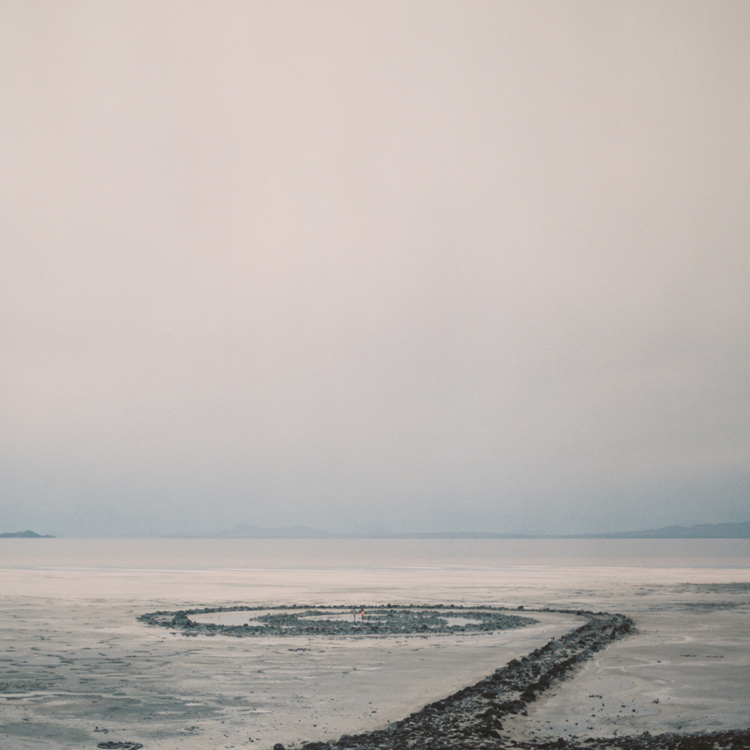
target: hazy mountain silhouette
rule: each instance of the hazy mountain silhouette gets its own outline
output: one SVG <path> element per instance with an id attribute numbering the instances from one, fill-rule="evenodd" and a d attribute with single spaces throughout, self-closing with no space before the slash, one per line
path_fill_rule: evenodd
<path id="1" fill-rule="evenodd" d="M 386 539 L 536 539 L 542 538 L 553 539 L 557 538 L 574 539 L 637 539 L 660 538 L 750 538 L 750 521 L 738 523 L 706 524 L 687 527 L 683 526 L 672 526 L 646 530 L 568 535 L 554 534 L 513 534 L 489 532 L 427 532 L 387 533 L 333 533 L 310 527 L 297 525 L 268 528 L 245 524 L 215 533 L 183 535 L 188 538 L 222 538 L 275 539 L 333 539 L 337 538 Z M 10 536 L 38 536 L 31 532 L 20 532 Z"/>
<path id="2" fill-rule="evenodd" d="M 593 534 L 577 535 L 568 538 L 607 538 L 616 539 L 639 538 L 750 538 L 750 521 L 746 522 L 696 525 L 687 527 L 678 525 L 649 530 Z"/>
<path id="3" fill-rule="evenodd" d="M 228 530 L 209 535 L 214 538 L 282 538 L 289 539 L 312 538 L 333 538 L 335 535 L 325 531 L 305 526 L 301 526 L 297 525 L 272 528 L 265 528 L 247 524 L 243 524 Z"/>

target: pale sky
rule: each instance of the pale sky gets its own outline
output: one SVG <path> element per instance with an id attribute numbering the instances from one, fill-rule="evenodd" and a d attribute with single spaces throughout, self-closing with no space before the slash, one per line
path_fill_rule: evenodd
<path id="1" fill-rule="evenodd" d="M 750 520 L 750 3 L 720 0 L 555 2 L 444 0 L 257 2 L 0 0 L 0 531 L 33 530 L 62 535 L 153 535 L 215 531 L 245 523 L 267 526 L 303 524 L 333 531 L 469 531 L 573 533 Z"/>

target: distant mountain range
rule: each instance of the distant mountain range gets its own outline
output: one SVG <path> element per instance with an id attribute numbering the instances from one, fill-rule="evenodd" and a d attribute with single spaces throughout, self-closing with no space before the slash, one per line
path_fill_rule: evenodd
<path id="1" fill-rule="evenodd" d="M 249 525 L 241 525 L 228 530 L 204 536 L 212 538 L 247 538 L 262 539 L 266 538 L 289 539 L 297 539 L 306 538 L 313 539 L 336 538 L 402 539 L 465 539 L 488 538 L 533 538 L 528 535 L 503 534 L 487 532 L 456 532 L 434 533 L 361 533 L 337 534 L 305 526 L 287 526 L 272 528 L 266 528 Z"/>
<path id="2" fill-rule="evenodd" d="M 742 522 L 740 523 L 708 524 L 689 526 L 670 526 L 652 530 L 579 535 L 572 536 L 567 538 L 592 538 L 615 539 L 658 538 L 750 538 L 750 522 Z"/>
<path id="3" fill-rule="evenodd" d="M 750 538 L 750 521 L 740 523 L 706 524 L 687 527 L 681 526 L 672 526 L 649 530 L 622 532 L 569 535 L 506 534 L 489 532 L 385 533 L 360 533 L 336 534 L 305 526 L 287 526 L 272 528 L 266 528 L 250 525 L 241 525 L 228 530 L 212 534 L 192 535 L 207 538 L 297 539 L 367 538 L 372 539 L 528 539 L 539 538 L 602 539 L 697 538 Z"/>
<path id="4" fill-rule="evenodd" d="M 707 524 L 688 526 L 671 526 L 648 530 L 604 533 L 568 535 L 508 534 L 489 532 L 357 533 L 337 534 L 310 527 L 297 525 L 268 528 L 245 524 L 217 533 L 174 535 L 168 538 L 267 539 L 682 539 L 735 538 L 750 539 L 750 521 L 737 523 Z M 30 530 L 0 534 L 0 538 L 56 538 L 52 535 L 42 535 Z"/>
<path id="5" fill-rule="evenodd" d="M 335 534 L 304 526 L 295 525 L 272 528 L 266 528 L 244 524 L 225 531 L 219 532 L 210 536 L 214 538 L 251 538 L 258 539 L 269 538 L 278 539 L 325 538 L 336 538 Z"/>

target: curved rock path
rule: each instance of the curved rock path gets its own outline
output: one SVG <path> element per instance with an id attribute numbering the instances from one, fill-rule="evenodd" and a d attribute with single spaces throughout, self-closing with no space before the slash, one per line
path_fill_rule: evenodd
<path id="1" fill-rule="evenodd" d="M 296 605 L 275 608 L 242 606 L 220 607 L 146 613 L 137 618 L 142 622 L 179 631 L 184 635 L 223 635 L 237 637 L 304 636 L 339 636 L 443 635 L 465 633 L 482 633 L 519 628 L 538 623 L 533 618 L 507 613 L 507 609 L 487 606 L 474 608 L 451 605 L 413 606 L 392 605 L 362 608 L 322 607 L 313 608 Z M 247 613 L 248 622 L 233 624 L 205 621 L 205 617 L 211 615 L 229 615 Z"/>
<path id="2" fill-rule="evenodd" d="M 537 742 L 517 741 L 503 734 L 503 719 L 514 714 L 526 714 L 527 706 L 554 684 L 571 676 L 576 667 L 615 640 L 635 631 L 633 620 L 621 614 L 595 613 L 577 610 L 575 614 L 589 620 L 586 624 L 520 659 L 515 659 L 478 683 L 441 700 L 430 704 L 410 716 L 383 729 L 352 736 L 345 735 L 335 742 L 313 742 L 303 744 L 303 750 L 511 750 L 548 750 L 559 748 L 598 750 L 734 750 L 750 747 L 750 729 L 699 734 L 680 734 L 644 735 L 595 739 L 548 738 Z M 284 750 L 280 742 L 273 750 Z"/>
<path id="3" fill-rule="evenodd" d="M 527 707 L 552 686 L 572 676 L 576 669 L 613 641 L 636 631 L 633 620 L 623 615 L 579 610 L 547 610 L 542 611 L 574 614 L 587 620 L 582 626 L 519 659 L 515 659 L 474 685 L 426 706 L 419 711 L 382 729 L 355 735 L 344 735 L 336 741 L 302 743 L 302 750 L 733 750 L 750 749 L 750 729 L 745 729 L 693 734 L 671 733 L 584 739 L 547 737 L 515 739 L 502 726 L 506 718 L 527 712 Z M 483 632 L 523 627 L 534 622 L 531 618 L 490 607 L 469 608 L 431 606 L 369 608 L 365 620 L 329 619 L 326 615 L 343 608 L 310 608 L 293 606 L 261 611 L 260 607 L 223 607 L 148 613 L 138 618 L 145 623 L 180 631 L 185 635 L 224 635 L 238 637 L 274 635 L 347 635 L 380 636 L 430 633 Z M 224 624 L 196 621 L 194 616 L 248 611 L 252 624 Z M 278 742 L 273 750 L 284 750 L 284 745 Z"/>

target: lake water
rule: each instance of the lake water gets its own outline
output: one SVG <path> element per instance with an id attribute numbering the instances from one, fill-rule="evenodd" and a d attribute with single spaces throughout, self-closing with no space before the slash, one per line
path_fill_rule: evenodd
<path id="1" fill-rule="evenodd" d="M 298 540 L 264 539 L 0 539 L 0 567 L 22 569 L 65 568 L 192 570 L 360 570 L 432 568 L 436 570 L 467 569 L 490 570 L 529 568 L 750 568 L 750 539 L 637 539 L 631 540 L 577 539 L 487 540 L 302 539 Z"/>
<path id="2" fill-rule="evenodd" d="M 109 539 L 1 539 L 0 544 L 0 582 L 5 592 L 76 600 L 91 597 L 152 600 L 195 606 L 221 603 L 262 604 L 296 603 L 342 605 L 452 602 L 457 604 L 558 605 L 589 600 L 595 591 L 608 602 L 616 602 L 618 593 L 637 587 L 750 580 L 750 540 L 395 540 Z"/>

